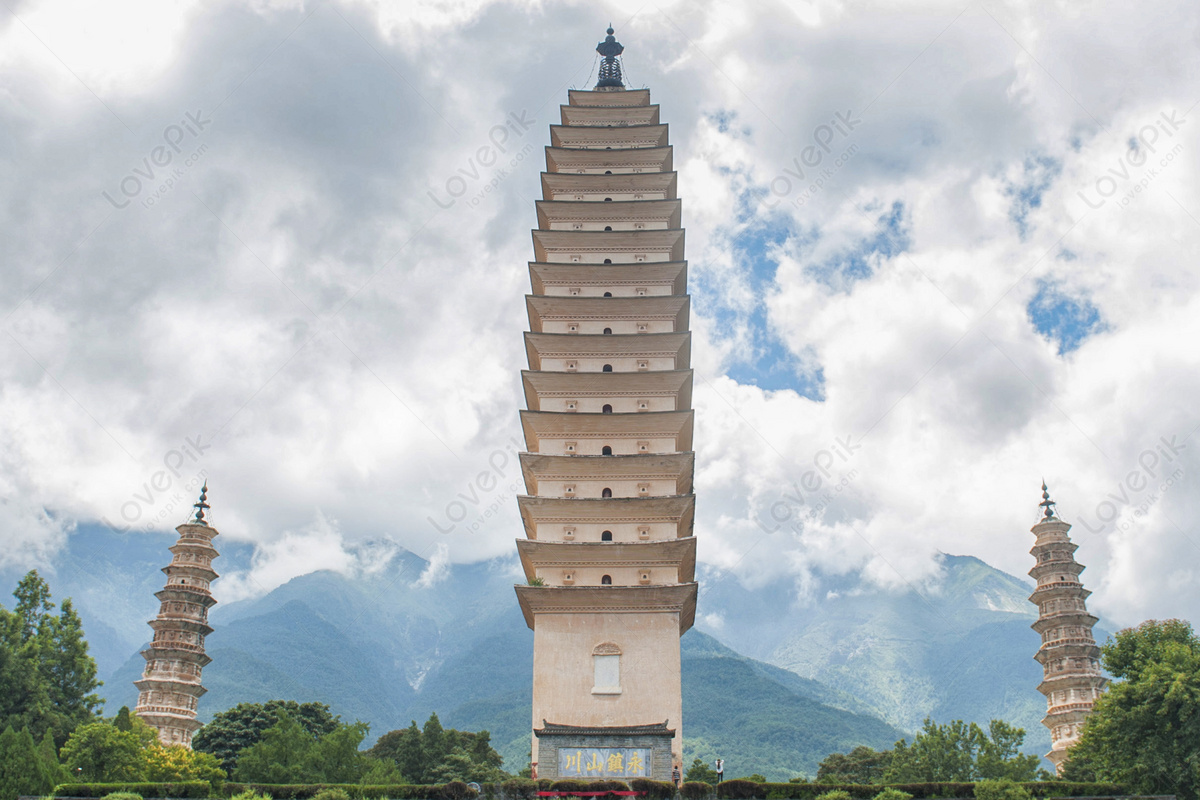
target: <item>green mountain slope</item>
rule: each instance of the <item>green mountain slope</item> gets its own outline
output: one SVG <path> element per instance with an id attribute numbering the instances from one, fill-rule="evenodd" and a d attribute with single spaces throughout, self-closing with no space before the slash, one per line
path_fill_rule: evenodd
<path id="1" fill-rule="evenodd" d="M 812 769 L 824 754 L 859 744 L 886 746 L 926 717 L 984 722 L 996 716 L 1026 727 L 1028 751 L 1045 752 L 1049 738 L 1040 724 L 1043 702 L 1035 687 L 1040 679 L 1028 584 L 970 557 L 945 556 L 941 579 L 919 591 L 889 592 L 860 584 L 854 576 L 819 577 L 819 590 L 800 602 L 789 580 L 748 589 L 732 576 L 710 567 L 700 569 L 702 627 L 682 639 L 686 753 L 727 759 L 731 774 L 757 771 L 779 779 Z M 328 702 L 342 717 L 370 722 L 373 737 L 437 710 L 445 724 L 467 729 L 488 728 L 511 769 L 523 766 L 529 746 L 532 635 L 517 610 L 512 585 L 519 573 L 513 558 L 453 567 L 436 581 L 422 580 L 429 563 L 401 550 L 369 574 L 352 577 L 322 571 L 296 578 L 260 598 L 216 606 L 207 644 L 215 662 L 206 669 L 201 719 L 238 702 L 277 698 Z M 132 684 L 144 664 L 137 652 L 147 637 L 172 536 L 83 529 L 48 575 L 56 598 L 74 596 L 101 667 L 108 714 L 136 699 Z M 248 546 L 227 543 L 218 566 L 225 575 L 250 567 L 254 553 Z M 20 574 L 0 572 L 0 580 L 9 592 Z"/>
<path id="2" fill-rule="evenodd" d="M 1026 751 L 1042 753 L 1049 749 L 1049 734 L 1040 723 L 1046 706 L 1037 689 L 1042 670 L 1032 658 L 1041 641 L 1029 625 L 1036 618 L 1035 607 L 1027 601 L 1032 585 L 1001 572 L 972 557 L 942 556 L 943 577 L 933 587 L 892 593 L 843 578 L 823 582 L 822 594 L 800 608 L 786 596 L 770 596 L 778 587 L 751 592 L 726 575 L 703 575 L 707 605 L 721 609 L 724 624 L 713 634 L 735 649 L 855 697 L 885 720 L 906 732 L 918 729 L 926 715 L 942 721 L 958 718 L 984 723 L 998 717 L 1026 728 Z M 760 619 L 764 593 L 780 612 L 767 624 Z"/>

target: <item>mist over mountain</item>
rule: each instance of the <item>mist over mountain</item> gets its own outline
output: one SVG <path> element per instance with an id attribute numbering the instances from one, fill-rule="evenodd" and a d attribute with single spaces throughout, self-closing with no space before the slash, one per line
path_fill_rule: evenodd
<path id="1" fill-rule="evenodd" d="M 820 588 L 798 601 L 795 587 L 781 581 L 750 590 L 731 575 L 707 567 L 702 573 L 698 626 L 682 638 L 685 757 L 725 758 L 733 775 L 759 772 L 777 780 L 814 772 L 824 755 L 861 744 L 883 748 L 919 727 L 922 719 L 1008 720 L 1027 729 L 1026 751 L 1044 753 L 1050 742 L 1040 722 L 1044 702 L 1035 688 L 1040 679 L 1029 584 L 970 557 L 944 556 L 940 581 L 896 593 L 861 584 L 853 577 L 821 578 Z M 371 723 L 371 738 L 437 712 L 446 726 L 489 730 L 510 771 L 524 766 L 529 748 L 532 642 L 511 590 L 521 576 L 515 560 L 501 559 L 465 565 L 434 565 L 403 550 L 387 550 L 383 560 L 351 574 L 320 570 L 291 580 L 258 597 L 214 607 L 201 719 L 240 702 L 287 699 L 324 701 L 345 719 Z M 144 646 L 173 535 L 123 535 L 98 528 L 78 532 L 47 576 L 56 598 L 74 597 L 100 669 L 108 713 L 135 702 Z M 245 574 L 254 561 L 251 547 L 226 543 L 216 567 L 224 574 Z M 0 574 L 7 592 L 20 576 Z"/>

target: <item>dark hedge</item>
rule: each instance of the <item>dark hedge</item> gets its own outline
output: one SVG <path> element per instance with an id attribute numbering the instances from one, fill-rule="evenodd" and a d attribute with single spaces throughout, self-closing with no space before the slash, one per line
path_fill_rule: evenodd
<path id="1" fill-rule="evenodd" d="M 115 792 L 130 792 L 140 795 L 144 798 L 186 798 L 191 799 L 208 798 L 212 793 L 212 788 L 207 781 L 192 781 L 188 782 L 158 783 L 143 782 L 133 783 L 69 783 L 56 786 L 53 791 L 54 797 L 89 798 L 102 798 Z"/>
<path id="2" fill-rule="evenodd" d="M 873 785 L 845 784 L 760 783 L 744 780 L 730 780 L 717 785 L 717 797 L 721 800 L 811 800 L 830 791 L 845 791 L 857 800 L 870 800 L 887 787 L 911 794 L 915 800 L 926 800 L 932 798 L 974 798 L 974 782 Z M 1057 781 L 1018 783 L 1036 798 L 1111 797 L 1125 794 L 1125 788 L 1115 784 L 1099 783 L 1074 783 Z"/>

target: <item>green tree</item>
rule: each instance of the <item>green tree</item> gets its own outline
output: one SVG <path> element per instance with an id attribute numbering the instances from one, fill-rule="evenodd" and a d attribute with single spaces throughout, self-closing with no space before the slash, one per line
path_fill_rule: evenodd
<path id="1" fill-rule="evenodd" d="M 369 759 L 358 750 L 370 727 L 364 722 L 357 722 L 352 725 L 341 725 L 333 731 L 326 734 L 316 741 L 309 751 L 307 769 L 322 783 L 358 783 L 369 767 Z"/>
<path id="2" fill-rule="evenodd" d="M 974 748 L 971 727 L 960 719 L 944 725 L 934 723 L 930 718 L 926 718 L 923 727 L 910 746 L 905 738 L 896 743 L 891 763 L 885 773 L 885 783 L 951 782 L 970 781 L 974 778 Z"/>
<path id="3" fill-rule="evenodd" d="M 1024 740 L 1025 731 L 998 720 L 991 721 L 986 734 L 977 724 L 956 720 L 940 726 L 927 717 L 923 728 L 910 746 L 905 739 L 897 742 L 883 779 L 884 783 L 955 782 L 973 781 L 981 778 L 1031 781 L 1039 777 L 1039 760 L 1036 756 L 1020 754 L 1019 749 Z"/>
<path id="4" fill-rule="evenodd" d="M 310 771 L 310 752 L 316 743 L 314 737 L 296 720 L 285 711 L 280 713 L 278 722 L 264 731 L 258 741 L 240 752 L 234 774 L 236 781 L 248 783 L 297 783 L 314 782 L 318 780 Z"/>
<path id="5" fill-rule="evenodd" d="M 1040 758 L 1036 755 L 1020 753 L 1020 746 L 1024 743 L 1025 731 L 1000 720 L 992 720 L 989 724 L 988 736 L 984 737 L 981 730 L 975 736 L 977 744 L 975 780 L 1005 780 L 1017 782 L 1026 782 L 1049 776 L 1040 767 Z"/>
<path id="6" fill-rule="evenodd" d="M 218 713 L 193 736 L 193 749 L 215 755 L 221 762 L 222 768 L 232 776 L 236 770 L 239 753 L 260 741 L 266 731 L 276 725 L 284 712 L 297 722 L 314 739 L 334 731 L 339 726 L 339 718 L 330 713 L 328 705 L 314 702 L 300 704 L 295 701 L 274 700 L 264 703 L 241 703 L 233 708 Z"/>
<path id="7" fill-rule="evenodd" d="M 1173 794 L 1182 800 L 1200 799 L 1200 641 L 1189 623 L 1181 620 L 1149 621 L 1133 629 L 1120 631 L 1102 647 L 1102 665 L 1117 681 L 1098 699 L 1065 766 L 1064 777 L 1073 780 L 1099 780 L 1120 783 L 1136 794 Z"/>
<path id="8" fill-rule="evenodd" d="M 217 784 L 223 783 L 227 775 L 221 768 L 219 760 L 211 754 L 200 752 L 178 745 L 164 745 L 156 741 L 144 750 L 146 764 L 145 780 L 155 782 L 177 782 L 202 780 Z"/>
<path id="9" fill-rule="evenodd" d="M 56 785 L 65 781 L 67 777 L 67 772 L 60 763 L 52 733 L 47 729 L 38 747 L 38 760 L 44 776 L 45 795 L 49 793 Z"/>
<path id="10" fill-rule="evenodd" d="M 71 774 L 77 774 L 82 780 L 92 782 L 132 782 L 144 780 L 145 771 L 145 740 L 135 731 L 121 731 L 106 722 L 84 724 L 71 733 L 61 752 L 62 758 Z"/>
<path id="11" fill-rule="evenodd" d="M 26 574 L 19 582 L 12 595 L 18 600 L 14 610 L 20 622 L 20 636 L 23 641 L 27 641 L 34 637 L 51 617 L 54 605 L 51 601 L 51 593 L 45 580 L 41 578 L 37 571 L 33 570 Z"/>
<path id="12" fill-rule="evenodd" d="M 889 750 L 877 751 L 867 746 L 859 746 L 847 753 L 832 753 L 819 763 L 815 782 L 826 784 L 883 784 L 884 774 L 891 763 L 893 753 Z"/>
<path id="13" fill-rule="evenodd" d="M 424 761 L 422 752 L 421 731 L 414 719 L 408 728 L 401 730 L 394 730 L 382 735 L 367 753 L 372 758 L 391 761 L 408 780 L 414 783 L 420 783 L 424 770 Z"/>
<path id="14" fill-rule="evenodd" d="M 426 782 L 431 776 L 433 771 L 442 763 L 451 750 L 451 745 L 436 713 L 432 713 L 422 729 L 422 756 L 424 768 L 422 778 Z"/>
<path id="15" fill-rule="evenodd" d="M 443 728 L 436 714 L 431 714 L 422 731 L 413 720 L 408 728 L 385 733 L 367 753 L 369 757 L 390 762 L 410 781 L 416 783 L 429 783 L 453 780 L 484 782 L 498 782 L 510 777 L 502 770 L 503 758 L 491 745 L 489 731 L 470 732 Z"/>
<path id="16" fill-rule="evenodd" d="M 717 775 L 716 770 L 697 756 L 687 770 L 683 780 L 686 782 L 698 782 L 707 783 L 713 785 L 717 784 Z"/>
<path id="17" fill-rule="evenodd" d="M 15 731 L 9 726 L 0 736 L 0 800 L 14 800 L 20 795 L 44 794 L 52 787 L 44 786 L 45 775 L 32 737 L 27 730 Z"/>
<path id="18" fill-rule="evenodd" d="M 47 730 L 52 731 L 56 743 L 61 745 L 77 726 L 94 720 L 102 702 L 94 692 L 99 685 L 95 663 L 89 654 L 81 622 L 69 599 L 63 601 L 60 613 L 55 615 L 48 584 L 34 570 L 24 576 L 13 593 L 17 601 L 13 611 L 0 608 L 0 725 L 26 729 L 39 740 Z"/>
<path id="19" fill-rule="evenodd" d="M 132 729 L 132 725 L 130 711 L 127 706 L 122 706 L 119 710 L 113 724 L 118 730 L 129 731 Z"/>

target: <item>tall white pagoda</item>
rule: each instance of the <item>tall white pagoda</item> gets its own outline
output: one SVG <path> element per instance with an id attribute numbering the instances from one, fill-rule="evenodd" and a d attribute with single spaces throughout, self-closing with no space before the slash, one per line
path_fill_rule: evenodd
<path id="1" fill-rule="evenodd" d="M 522 375 L 528 410 L 520 413 L 527 451 L 520 455 L 527 495 L 518 498 L 526 536 L 516 542 L 527 583 L 517 587 L 518 601 L 534 637 L 532 762 L 539 777 L 670 779 L 672 767 L 682 763 L 680 636 L 693 625 L 696 603 L 689 305 L 681 212 L 667 131 L 647 90 L 626 89 L 621 74 L 621 48 L 610 27 L 596 51 L 602 56 L 597 86 L 591 91 L 570 91 L 558 125 L 551 125 L 533 243 L 535 260 L 529 264 L 532 292 L 526 299 L 530 328 L 525 337 L 529 368 Z"/>

